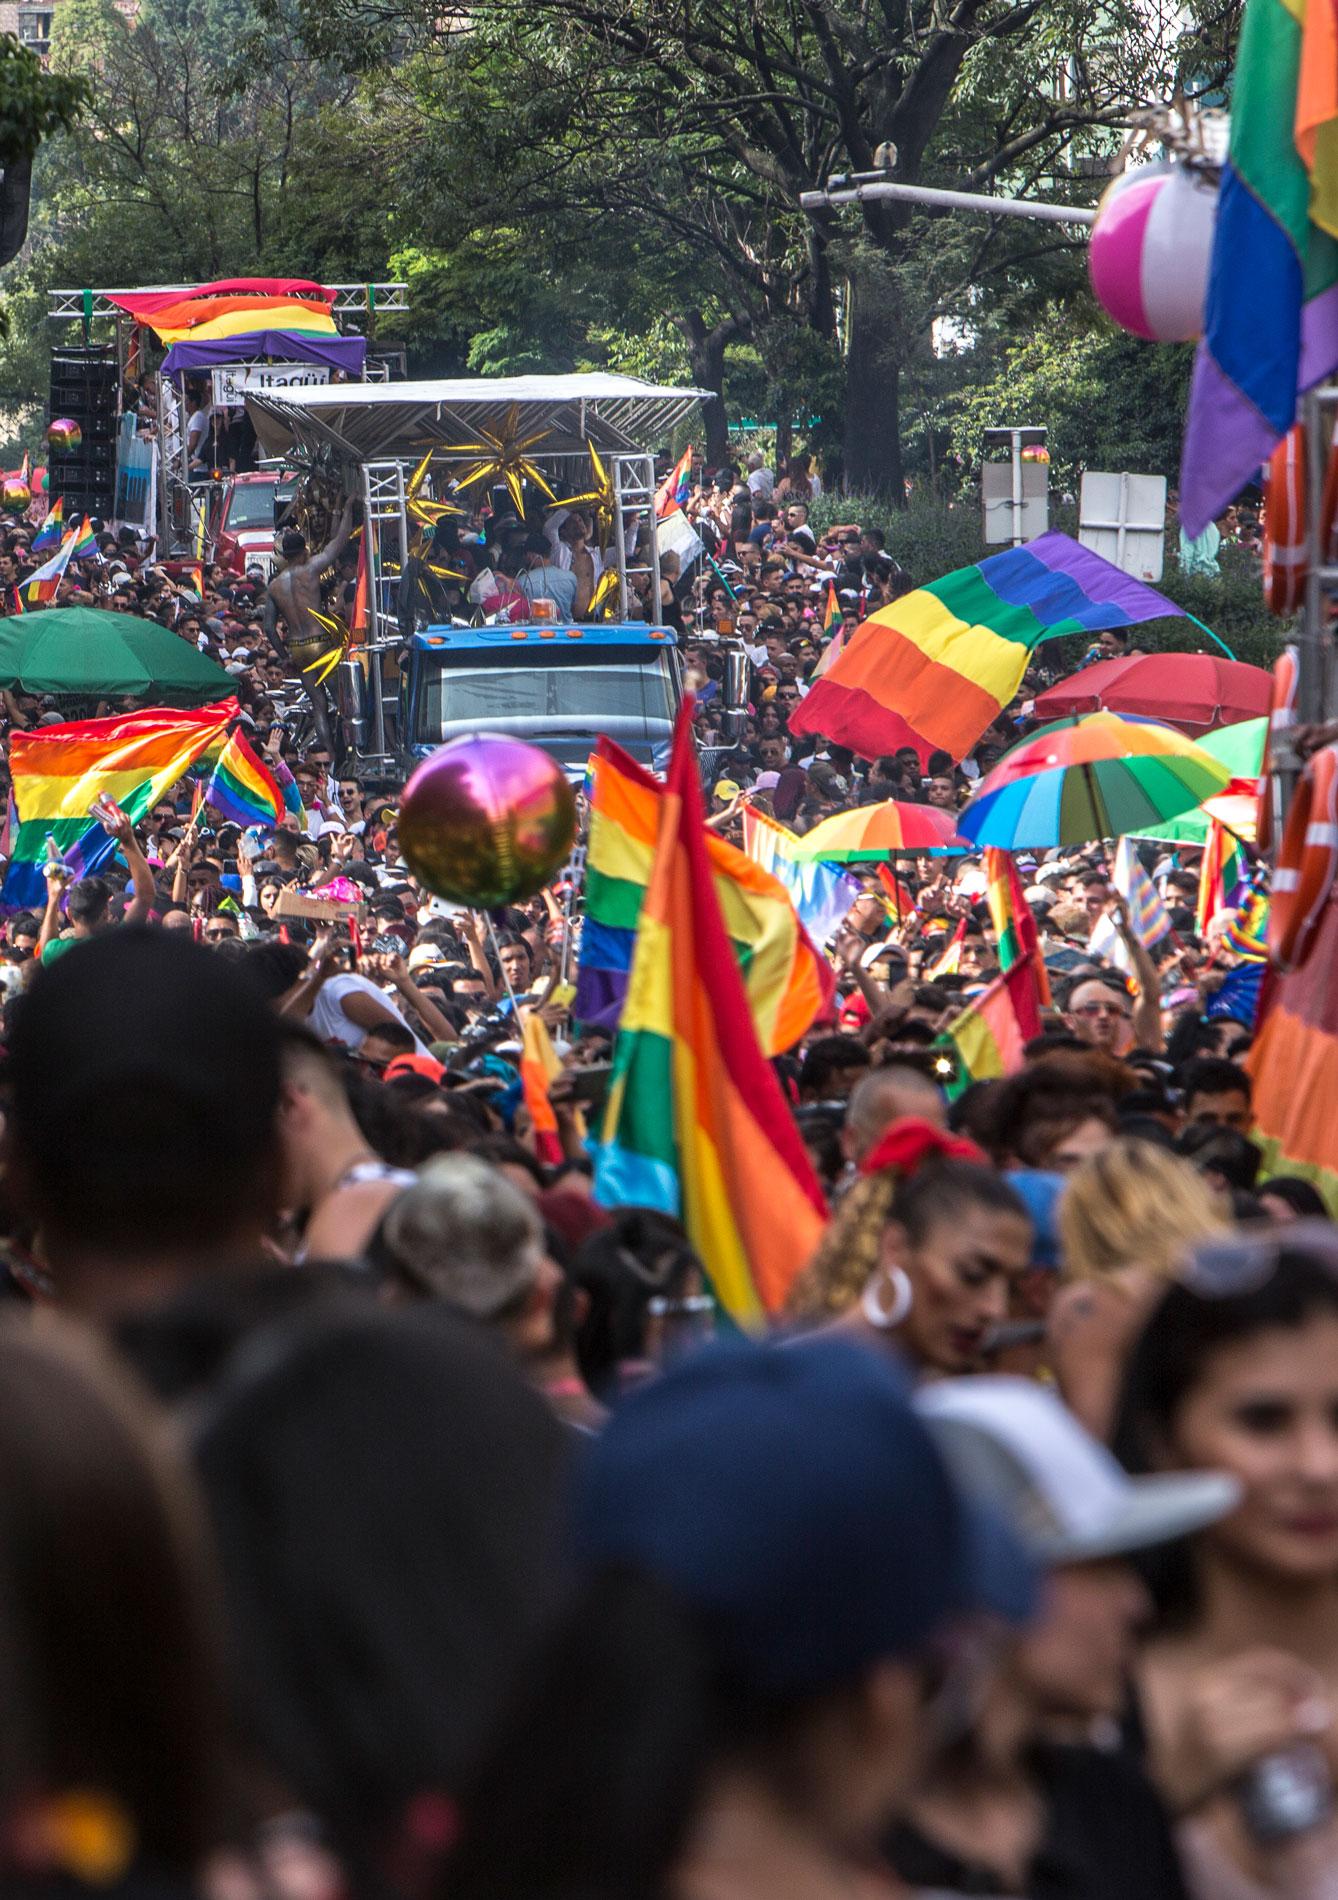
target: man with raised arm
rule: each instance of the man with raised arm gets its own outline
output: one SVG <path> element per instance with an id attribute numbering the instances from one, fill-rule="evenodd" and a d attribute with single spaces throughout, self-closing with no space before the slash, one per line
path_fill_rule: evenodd
<path id="1" fill-rule="evenodd" d="M 284 564 L 269 582 L 262 616 L 266 634 L 282 661 L 299 674 L 310 704 L 318 740 L 336 758 L 343 750 L 336 747 L 325 680 L 316 676 L 322 662 L 338 648 L 338 638 L 322 621 L 321 578 L 335 563 L 351 537 L 353 502 L 347 499 L 332 539 L 314 555 L 309 552 L 305 536 L 296 528 L 285 531 L 280 545 Z M 281 613 L 287 628 L 286 644 L 278 635 L 276 620 Z"/>

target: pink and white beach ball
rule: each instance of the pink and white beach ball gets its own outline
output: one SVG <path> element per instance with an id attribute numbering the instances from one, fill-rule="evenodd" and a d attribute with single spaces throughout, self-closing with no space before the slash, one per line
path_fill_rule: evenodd
<path id="1" fill-rule="evenodd" d="M 1163 342 L 1194 341 L 1201 332 L 1217 203 L 1217 186 L 1186 166 L 1166 163 L 1138 167 L 1117 177 L 1104 192 L 1090 235 L 1088 257 L 1090 278 L 1098 302 L 1117 325 L 1138 337 Z"/>

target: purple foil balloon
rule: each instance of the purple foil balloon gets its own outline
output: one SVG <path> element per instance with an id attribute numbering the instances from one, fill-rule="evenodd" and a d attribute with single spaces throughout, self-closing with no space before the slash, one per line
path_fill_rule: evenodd
<path id="1" fill-rule="evenodd" d="M 416 877 L 434 895 L 474 908 L 489 909 L 531 896 L 552 878 L 569 854 L 576 831 L 576 797 L 557 762 L 534 746 L 501 735 L 476 735 L 449 742 L 421 764 L 407 784 L 400 803 L 398 827 L 402 853 Z"/>

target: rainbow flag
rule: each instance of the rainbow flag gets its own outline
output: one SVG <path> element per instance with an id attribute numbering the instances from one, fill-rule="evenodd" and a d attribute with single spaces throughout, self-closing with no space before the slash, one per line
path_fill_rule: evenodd
<path id="1" fill-rule="evenodd" d="M 952 1051 L 956 1058 L 957 1076 L 944 1087 L 950 1099 L 957 1099 L 972 1083 L 1013 1074 L 1023 1066 L 1025 1045 L 1042 1032 L 1033 966 L 1023 960 L 991 982 L 945 1029 L 936 1046 Z"/>
<path id="2" fill-rule="evenodd" d="M 212 301 L 218 307 L 201 316 L 208 307 L 197 302 L 187 312 L 179 306 L 155 313 L 148 321 L 161 343 L 169 345 L 187 341 L 194 343 L 235 339 L 259 331 L 282 331 L 302 336 L 337 336 L 338 330 L 327 304 L 281 297 L 238 297 L 220 297 Z"/>
<path id="3" fill-rule="evenodd" d="M 814 1250 L 826 1219 L 823 1199 L 799 1134 L 752 1024 L 750 1006 L 717 895 L 720 884 L 708 845 L 688 697 L 680 709 L 667 785 L 656 809 L 657 831 L 595 1166 L 595 1199 L 604 1205 L 653 1207 L 680 1219 L 724 1313 L 740 1327 L 758 1328 L 781 1309 L 789 1288 Z"/>
<path id="4" fill-rule="evenodd" d="M 562 1073 L 562 1066 L 545 1023 L 534 1009 L 523 1009 L 519 1012 L 522 1032 L 520 1071 L 522 1097 L 530 1116 L 536 1156 L 545 1166 L 558 1166 L 564 1158 L 556 1114 L 550 1098 L 551 1083 Z M 575 1111 L 578 1137 L 584 1139 L 584 1129 L 579 1110 Z"/>
<path id="5" fill-rule="evenodd" d="M 30 575 L 21 585 L 30 605 L 49 601 L 55 598 L 69 563 L 76 538 L 75 530 L 69 530 L 56 555 Z"/>
<path id="6" fill-rule="evenodd" d="M 1252 885 L 1238 905 L 1235 914 L 1224 933 L 1224 941 L 1246 962 L 1263 964 L 1268 960 L 1267 935 L 1270 907 L 1270 901 L 1266 892 L 1257 885 Z"/>
<path id="7" fill-rule="evenodd" d="M 944 951 L 924 972 L 925 981 L 932 982 L 943 976 L 959 974 L 963 947 L 967 931 L 967 920 L 964 916 L 958 923 Z"/>
<path id="8" fill-rule="evenodd" d="M 91 526 L 90 518 L 85 515 L 79 528 L 75 533 L 73 544 L 68 558 L 76 561 L 88 558 L 97 553 L 97 542 Z"/>
<path id="9" fill-rule="evenodd" d="M 899 923 L 907 919 L 915 912 L 917 907 L 914 895 L 909 887 L 896 877 L 889 864 L 885 863 L 876 866 L 876 875 L 882 890 L 884 904 L 890 919 Z"/>
<path id="10" fill-rule="evenodd" d="M 840 626 L 842 617 L 834 582 L 829 580 L 824 607 L 822 630 L 824 637 L 831 637 Z"/>
<path id="11" fill-rule="evenodd" d="M 1198 536 L 1255 474 L 1296 420 L 1297 397 L 1338 367 L 1338 40 L 1332 0 L 1247 0 L 1235 71 L 1228 156 L 1223 166 L 1201 343 L 1198 347 L 1184 433 L 1180 487 L 1180 519 L 1188 537 Z"/>
<path id="12" fill-rule="evenodd" d="M 670 514 L 677 507 L 682 507 L 690 496 L 693 452 L 690 444 L 656 491 L 654 506 L 656 519 L 662 519 Z"/>
<path id="13" fill-rule="evenodd" d="M 792 734 L 822 736 L 871 759 L 888 755 L 907 742 L 906 726 L 925 744 L 961 759 L 1016 695 L 1033 649 L 1045 640 L 1183 614 L 1182 608 L 1060 532 L 1052 532 L 919 588 L 869 616 L 789 718 Z"/>
<path id="14" fill-rule="evenodd" d="M 1200 867 L 1200 880 L 1196 908 L 1196 931 L 1201 936 L 1205 935 L 1211 919 L 1230 905 L 1244 875 L 1243 855 L 1238 842 L 1217 819 L 1211 819 Z"/>
<path id="15" fill-rule="evenodd" d="M 57 725 L 11 735 L 10 760 L 18 823 L 13 832 L 11 858 L 0 901 L 21 908 L 45 904 L 46 885 L 42 870 L 48 837 L 54 839 L 66 864 L 78 876 L 89 875 L 112 855 L 116 843 L 88 813 L 98 796 L 110 796 L 136 821 L 184 775 L 199 755 L 239 713 L 236 698 L 192 711 L 149 709 L 103 719 Z"/>
<path id="16" fill-rule="evenodd" d="M 1338 987 L 1332 975 L 1338 959 L 1338 905 L 1330 904 L 1323 909 L 1312 949 L 1300 969 L 1281 977 L 1266 976 L 1254 1042 L 1243 1063 L 1252 1076 L 1253 1138 L 1264 1150 L 1263 1175 L 1294 1172 L 1312 1180 L 1327 1201 L 1331 1214 L 1338 1217 L 1338 1086 Z"/>
<path id="17" fill-rule="evenodd" d="M 59 546 L 63 533 L 64 496 L 57 498 L 47 514 L 39 530 L 30 543 L 30 552 L 41 553 Z"/>
<path id="18" fill-rule="evenodd" d="M 636 933 L 650 878 L 666 789 L 615 744 L 602 738 L 591 761 L 594 774 L 586 864 L 585 909 L 573 1015 L 586 1024 L 612 1029 L 620 1021 L 632 968 Z M 727 934 L 733 942 L 756 1032 L 768 1054 L 779 1054 L 799 1040 L 829 1000 L 835 983 L 832 970 L 804 929 L 783 883 L 749 857 L 712 833 L 705 843 Z"/>
<path id="19" fill-rule="evenodd" d="M 225 819 L 243 826 L 280 823 L 284 815 L 284 799 L 275 780 L 239 730 L 213 740 L 194 766 L 203 783 L 203 802 L 213 806 Z"/>
<path id="20" fill-rule="evenodd" d="M 360 532 L 354 599 L 349 620 L 350 635 L 354 638 L 367 636 L 370 621 L 367 536 Z"/>
<path id="21" fill-rule="evenodd" d="M 862 889 L 858 879 L 842 866 L 796 856 L 799 838 L 778 821 L 749 805 L 743 811 L 744 852 L 774 878 L 786 889 L 802 925 L 817 946 L 826 944 L 845 918 Z"/>
<path id="22" fill-rule="evenodd" d="M 1026 899 L 1014 859 L 1007 850 L 997 847 L 986 847 L 984 855 L 984 867 L 987 883 L 986 898 L 997 940 L 997 951 L 1001 971 L 1006 973 L 1020 963 L 1029 962 L 1034 969 L 1041 1006 L 1050 1006 L 1051 1000 L 1047 971 L 1042 957 L 1034 915 Z"/>
<path id="23" fill-rule="evenodd" d="M 1132 837 L 1122 837 L 1119 841 L 1110 880 L 1113 888 L 1127 901 L 1131 929 L 1138 942 L 1149 950 L 1171 933 L 1172 927 L 1163 899 L 1144 869 Z M 1133 958 L 1113 919 L 1102 914 L 1091 932 L 1088 944 L 1089 953 L 1107 959 L 1128 976 L 1133 974 Z"/>

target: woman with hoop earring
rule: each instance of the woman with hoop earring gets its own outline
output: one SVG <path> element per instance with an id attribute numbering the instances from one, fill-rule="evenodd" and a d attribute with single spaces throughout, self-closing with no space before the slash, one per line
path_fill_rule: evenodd
<path id="1" fill-rule="evenodd" d="M 834 1325 L 874 1346 L 894 1351 L 919 1378 L 954 1376 L 980 1368 L 990 1330 L 1008 1318 L 1011 1290 L 1030 1265 L 1031 1224 L 1023 1201 L 972 1143 L 944 1134 L 927 1123 L 909 1119 L 895 1122 L 861 1163 L 861 1180 L 845 1195 L 813 1259 L 794 1284 L 785 1314 L 801 1331 Z"/>

